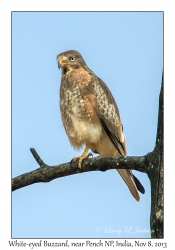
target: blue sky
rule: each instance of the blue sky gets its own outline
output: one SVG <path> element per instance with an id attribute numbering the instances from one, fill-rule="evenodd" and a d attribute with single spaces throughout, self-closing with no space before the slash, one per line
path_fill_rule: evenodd
<path id="1" fill-rule="evenodd" d="M 56 56 L 66 50 L 73 49 L 80 52 L 88 65 L 108 86 L 112 92 L 119 108 L 127 141 L 128 154 L 132 156 L 142 156 L 153 150 L 157 131 L 158 103 L 163 65 L 163 14 L 159 12 L 13 12 L 12 17 L 12 177 L 34 170 L 39 167 L 30 152 L 31 147 L 35 148 L 46 164 L 53 165 L 68 162 L 75 156 L 80 155 L 82 151 L 76 152 L 70 144 L 63 127 L 59 107 L 59 91 L 62 72 L 58 70 Z M 12 237 L 25 238 L 150 238 L 149 228 L 151 199 L 150 192 L 150 183 L 147 175 L 139 172 L 134 172 L 147 191 L 141 198 L 141 203 L 135 202 L 127 187 L 115 169 L 105 172 L 85 173 L 57 179 L 49 183 L 38 183 L 13 192 L 12 197 Z"/>

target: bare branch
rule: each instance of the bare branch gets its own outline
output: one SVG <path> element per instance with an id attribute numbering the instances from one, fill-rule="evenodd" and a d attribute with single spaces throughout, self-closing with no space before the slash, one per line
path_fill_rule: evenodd
<path id="1" fill-rule="evenodd" d="M 45 164 L 38 154 L 34 148 L 30 148 L 31 151 L 35 159 L 40 166 L 40 168 L 28 173 L 19 176 L 12 179 L 12 192 L 18 189 L 35 183 L 42 182 L 49 182 L 54 179 L 71 175 L 81 173 L 92 171 L 105 171 L 111 169 L 132 169 L 147 173 L 148 169 L 147 165 L 147 161 L 146 159 L 148 155 L 143 157 L 129 157 L 131 156 L 123 157 L 106 157 L 100 156 L 95 158 L 83 160 L 82 169 L 80 170 L 77 165 L 77 162 L 75 163 L 72 162 L 53 166 L 49 166 Z"/>
<path id="2" fill-rule="evenodd" d="M 159 100 L 159 113 L 158 118 L 157 135 L 156 142 L 154 150 L 149 156 L 149 161 L 151 168 L 150 166 L 148 170 L 148 174 L 151 184 L 151 216 L 150 220 L 151 228 L 151 237 L 154 238 L 163 238 L 163 188 L 164 184 L 163 173 L 163 73 L 162 76 L 162 82 Z"/>

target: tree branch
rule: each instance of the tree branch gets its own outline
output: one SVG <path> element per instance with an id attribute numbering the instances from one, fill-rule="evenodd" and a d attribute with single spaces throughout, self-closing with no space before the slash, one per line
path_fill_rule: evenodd
<path id="1" fill-rule="evenodd" d="M 150 220 L 151 228 L 151 237 L 154 238 L 163 238 L 163 187 L 164 183 L 163 178 L 163 73 L 162 75 L 162 81 L 160 94 L 159 99 L 159 111 L 158 118 L 157 135 L 155 147 L 153 152 L 150 154 L 149 159 L 149 165 L 148 174 L 151 184 L 151 216 Z"/>
<path id="2" fill-rule="evenodd" d="M 147 164 L 147 157 L 149 157 L 149 154 L 143 157 L 129 157 L 131 156 L 123 157 L 124 156 L 118 157 L 109 157 L 99 156 L 95 158 L 89 159 L 84 160 L 82 164 L 82 169 L 80 170 L 77 165 L 77 162 L 73 163 L 73 162 L 52 166 L 45 164 L 38 154 L 34 148 L 31 148 L 30 150 L 38 164 L 40 165 L 40 168 L 28 173 L 19 176 L 12 179 L 12 191 L 16 190 L 29 185 L 40 182 L 49 182 L 57 178 L 63 177 L 75 174 L 87 172 L 92 171 L 105 171 L 111 169 L 132 169 L 147 173 L 148 169 Z"/>

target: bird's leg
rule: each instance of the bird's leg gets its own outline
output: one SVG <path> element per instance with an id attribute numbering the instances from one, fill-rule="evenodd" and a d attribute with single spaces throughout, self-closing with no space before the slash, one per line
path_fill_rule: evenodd
<path id="1" fill-rule="evenodd" d="M 83 160 L 88 158 L 93 155 L 91 154 L 93 153 L 88 153 L 89 148 L 87 145 L 83 153 L 80 157 L 75 157 L 71 160 L 74 162 L 76 162 L 78 159 L 78 168 L 81 169 L 81 165 Z"/>

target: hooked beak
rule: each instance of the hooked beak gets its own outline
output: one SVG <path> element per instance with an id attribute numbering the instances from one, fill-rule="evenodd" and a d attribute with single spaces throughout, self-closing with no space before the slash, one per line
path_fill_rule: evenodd
<path id="1" fill-rule="evenodd" d="M 58 67 L 59 69 L 66 65 L 67 65 L 68 60 L 67 57 L 66 57 L 62 55 L 58 56 L 57 55 Z"/>

